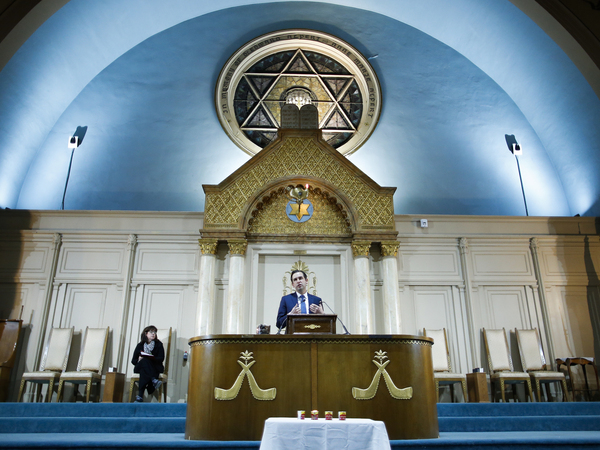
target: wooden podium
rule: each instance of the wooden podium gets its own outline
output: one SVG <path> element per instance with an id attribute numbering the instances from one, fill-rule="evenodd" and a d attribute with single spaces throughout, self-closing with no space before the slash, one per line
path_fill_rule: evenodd
<path id="1" fill-rule="evenodd" d="M 336 334 L 336 327 L 337 315 L 333 314 L 290 314 L 288 316 L 286 328 L 286 334 Z"/>
<path id="2" fill-rule="evenodd" d="M 429 439 L 438 437 L 437 401 L 431 352 L 433 339 L 427 337 L 403 335 L 343 335 L 321 334 L 288 334 L 284 335 L 216 335 L 190 338 L 190 358 L 187 413 L 185 438 L 190 440 L 257 441 L 262 437 L 265 420 L 272 417 L 296 417 L 298 410 L 305 410 L 310 420 L 310 410 L 319 410 L 321 418 L 325 411 L 346 411 L 348 418 L 367 418 L 384 422 L 390 439 Z"/>

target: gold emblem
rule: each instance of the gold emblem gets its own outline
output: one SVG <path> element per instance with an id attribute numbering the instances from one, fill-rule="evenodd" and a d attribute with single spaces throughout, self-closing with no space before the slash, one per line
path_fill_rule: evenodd
<path id="1" fill-rule="evenodd" d="M 353 387 L 352 392 L 353 397 L 357 400 L 368 400 L 373 398 L 377 392 L 381 376 L 383 375 L 386 385 L 391 396 L 395 399 L 401 400 L 404 399 L 411 399 L 413 394 L 413 387 L 401 388 L 396 387 L 385 367 L 391 362 L 389 360 L 382 364 L 383 360 L 387 359 L 386 352 L 380 350 L 375 353 L 375 359 L 379 359 L 379 362 L 374 360 L 372 361 L 378 368 L 376 373 L 373 378 L 371 383 L 368 388 L 364 389 Z"/>
<path id="2" fill-rule="evenodd" d="M 309 324 L 311 325 L 305 325 L 304 328 L 312 329 L 313 330 L 318 328 L 322 328 L 321 327 L 320 325 L 313 324 Z"/>
<path id="3" fill-rule="evenodd" d="M 258 400 L 274 400 L 276 396 L 276 388 L 272 388 L 263 390 L 258 385 L 250 369 L 256 361 L 248 362 L 249 360 L 254 359 L 252 355 L 253 352 L 246 351 L 241 353 L 241 356 L 237 362 L 243 368 L 233 385 L 230 389 L 224 389 L 215 387 L 214 394 L 216 400 L 232 400 L 236 398 L 241 388 L 244 378 L 247 377 L 251 392 L 254 398 Z"/>
<path id="4" fill-rule="evenodd" d="M 290 214 L 296 216 L 299 221 L 303 216 L 308 215 L 309 215 L 308 209 L 310 205 L 305 203 L 290 203 L 291 210 Z"/>

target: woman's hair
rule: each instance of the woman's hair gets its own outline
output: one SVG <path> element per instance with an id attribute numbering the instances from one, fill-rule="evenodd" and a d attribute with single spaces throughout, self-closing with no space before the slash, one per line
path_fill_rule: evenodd
<path id="1" fill-rule="evenodd" d="M 156 327 L 152 325 L 145 327 L 142 333 L 141 334 L 141 342 L 147 342 L 147 338 L 146 333 L 152 331 L 154 331 L 156 334 L 158 330 Z"/>

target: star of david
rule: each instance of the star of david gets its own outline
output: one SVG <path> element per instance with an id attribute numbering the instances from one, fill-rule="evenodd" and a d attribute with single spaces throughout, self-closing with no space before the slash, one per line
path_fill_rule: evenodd
<path id="1" fill-rule="evenodd" d="M 281 106 L 285 103 L 287 94 L 294 90 L 303 90 L 312 97 L 312 104 L 317 107 L 319 115 L 319 128 L 323 129 L 324 137 L 334 148 L 341 146 L 356 133 L 362 114 L 362 95 L 353 75 L 338 62 L 327 56 L 298 49 L 270 55 L 252 66 L 244 75 L 236 88 L 234 103 L 236 118 L 240 127 L 253 142 L 263 148 L 276 138 L 280 124 Z"/>
<path id="2" fill-rule="evenodd" d="M 309 204 L 301 203 L 302 204 L 297 203 L 293 203 L 289 206 L 291 206 L 291 215 L 295 215 L 299 221 L 304 215 L 309 215 L 308 210 Z"/>

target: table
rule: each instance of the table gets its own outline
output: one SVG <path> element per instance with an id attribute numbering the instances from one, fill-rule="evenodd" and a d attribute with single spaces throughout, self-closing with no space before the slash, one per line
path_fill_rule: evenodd
<path id="1" fill-rule="evenodd" d="M 597 369 L 593 358 L 589 357 L 569 357 L 565 358 L 556 358 L 557 369 L 559 372 L 562 365 L 566 366 L 573 399 L 575 401 L 575 391 L 581 391 L 585 392 L 587 398 L 590 402 L 592 400 L 591 393 L 592 389 L 590 389 L 588 381 L 586 366 L 590 365 L 593 369 L 596 377 L 596 391 L 600 391 L 600 384 Z M 581 366 L 584 375 L 585 383 L 585 389 L 575 389 L 575 385 L 571 369 L 571 366 L 577 366 L 577 365 Z"/>
<path id="2" fill-rule="evenodd" d="M 102 402 L 122 402 L 123 398 L 125 378 L 125 374 L 116 372 L 107 372 L 105 380 L 104 392 Z"/>
<path id="3" fill-rule="evenodd" d="M 466 375 L 468 394 L 468 402 L 476 402 L 481 403 L 486 402 L 490 402 L 489 398 L 487 378 L 486 373 L 483 372 L 467 373 Z"/>
<path id="4" fill-rule="evenodd" d="M 296 417 L 297 410 L 346 411 L 349 418 L 365 418 L 383 421 L 390 439 L 434 439 L 439 437 L 436 394 L 431 353 L 433 340 L 429 337 L 406 335 L 216 335 L 190 338 L 190 358 L 185 437 L 190 440 L 257 441 L 261 439 L 266 420 L 275 417 Z"/>
<path id="5" fill-rule="evenodd" d="M 348 450 L 386 450 L 391 448 L 384 422 L 367 419 L 348 419 L 341 421 L 337 419 L 327 420 L 323 418 L 311 420 L 309 415 L 304 421 L 294 418 L 270 418 L 266 420 L 260 447 L 260 450 L 288 450 L 308 449 L 335 450 L 339 449 Z"/>

